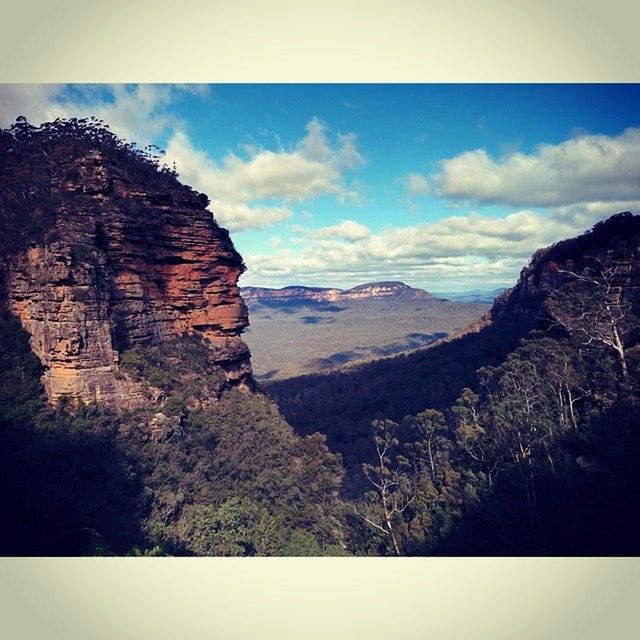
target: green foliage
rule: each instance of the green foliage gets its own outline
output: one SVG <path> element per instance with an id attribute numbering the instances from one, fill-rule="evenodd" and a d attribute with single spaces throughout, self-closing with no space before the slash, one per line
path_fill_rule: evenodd
<path id="1" fill-rule="evenodd" d="M 177 184 L 175 171 L 158 164 L 163 152 L 156 148 L 138 149 L 135 144 L 121 140 L 110 131 L 107 125 L 97 118 L 76 119 L 60 119 L 34 127 L 24 117 L 20 117 L 10 128 L 0 130 L 0 251 L 0 255 L 9 255 L 23 250 L 30 244 L 50 243 L 56 241 L 56 232 L 51 230 L 58 212 L 63 210 L 73 196 L 76 205 L 83 198 L 82 194 L 53 193 L 52 184 L 57 181 L 77 180 L 79 176 L 68 172 L 69 161 L 98 151 L 108 158 L 117 159 L 131 177 L 137 177 L 150 185 Z M 89 256 L 82 247 L 76 247 L 75 259 Z"/>
<path id="2" fill-rule="evenodd" d="M 305 434 L 316 431 L 326 434 L 329 447 L 342 455 L 347 472 L 346 491 L 351 495 L 361 494 L 368 484 L 362 473 L 362 462 L 375 462 L 375 452 L 370 435 L 370 424 L 372 420 L 387 418 L 399 423 L 408 415 L 414 415 L 429 407 L 445 413 L 465 387 L 476 388 L 478 383 L 477 369 L 483 366 L 499 365 L 510 352 L 518 346 L 520 338 L 527 334 L 531 327 L 526 320 L 516 326 L 502 327 L 488 326 L 479 333 L 471 333 L 456 340 L 403 356 L 380 360 L 340 373 L 308 376 L 263 384 L 266 390 L 275 399 L 288 422 L 300 433 Z"/>
<path id="3" fill-rule="evenodd" d="M 141 549 L 137 546 L 132 549 L 128 555 L 135 557 L 166 557 L 169 555 L 161 546 L 157 545 L 150 548 L 145 549 Z"/>
<path id="4" fill-rule="evenodd" d="M 120 368 L 137 379 L 145 380 L 149 385 L 159 388 L 168 395 L 173 394 L 177 402 L 189 395 L 202 399 L 204 393 L 210 389 L 222 388 L 225 379 L 224 375 L 212 359 L 211 352 L 201 336 L 195 334 L 182 336 L 156 345 L 125 350 L 120 355 Z"/>
<path id="5" fill-rule="evenodd" d="M 205 507 L 187 516 L 188 537 L 190 546 L 197 555 L 212 556 L 229 556 L 266 555 L 267 547 L 275 537 L 273 531 L 269 531 L 273 526 L 273 522 L 266 510 L 247 498 L 234 497 L 222 502 L 217 508 Z M 271 533 L 265 539 L 264 532 Z"/>
<path id="6" fill-rule="evenodd" d="M 315 537 L 306 530 L 288 528 L 281 517 L 271 515 L 267 509 L 248 498 L 233 497 L 223 502 L 217 508 L 207 507 L 191 510 L 185 519 L 185 524 L 190 547 L 196 555 L 213 556 L 316 556 L 323 555 L 323 551 Z M 337 553 L 338 545 L 328 548 L 329 553 Z"/>
<path id="7" fill-rule="evenodd" d="M 398 423 L 388 420 L 374 421 L 372 439 L 379 463 L 364 463 L 364 472 L 373 489 L 353 504 L 358 520 L 348 520 L 351 551 L 368 554 L 532 554 L 575 553 L 577 549 L 590 553 L 600 548 L 637 548 L 623 525 L 637 513 L 624 497 L 629 486 L 640 488 L 640 478 L 635 460 L 640 451 L 640 386 L 638 348 L 627 349 L 628 375 L 622 373 L 613 354 L 604 349 L 582 348 L 579 340 L 534 332 L 498 365 L 479 369 L 476 389 L 465 388 L 447 411 L 427 409 Z M 393 508 L 393 492 L 406 496 L 400 508 Z M 615 527 L 615 539 L 608 538 L 608 526 Z"/>
<path id="8" fill-rule="evenodd" d="M 11 508 L 1 547 L 20 553 L 115 555 L 209 554 L 218 555 L 335 555 L 343 552 L 343 516 L 339 493 L 343 473 L 339 457 L 329 452 L 324 436 L 297 437 L 269 399 L 261 394 L 223 388 L 221 371 L 210 360 L 208 347 L 200 339 L 187 337 L 156 347 L 123 352 L 120 362 L 126 373 L 142 380 L 158 371 L 164 396 L 159 407 L 115 414 L 96 405 L 74 406 L 64 397 L 55 408 L 41 404 L 40 366 L 31 354 L 25 332 L 8 315 L 0 326 L 4 337 L 0 358 L 5 384 L 1 406 L 6 429 L 0 431 L 0 485 L 11 493 L 0 496 Z"/>

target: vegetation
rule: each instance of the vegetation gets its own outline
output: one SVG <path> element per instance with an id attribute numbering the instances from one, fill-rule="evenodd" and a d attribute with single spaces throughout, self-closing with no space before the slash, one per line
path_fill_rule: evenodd
<path id="1" fill-rule="evenodd" d="M 532 555 L 631 554 L 639 551 L 632 525 L 639 513 L 634 497 L 640 486 L 636 461 L 640 451 L 640 348 L 630 348 L 626 354 L 630 365 L 627 377 L 620 373 L 613 353 L 581 353 L 572 341 L 533 334 L 499 366 L 481 369 L 478 393 L 466 388 L 445 413 L 428 409 L 399 423 L 388 420 L 372 422 L 377 463 L 363 463 L 364 473 L 374 490 L 352 500 L 354 513 L 360 517 L 368 529 L 358 531 L 357 543 L 363 552 L 379 554 Z"/>
<path id="2" fill-rule="evenodd" d="M 638 515 L 640 432 L 640 353 L 636 309 L 619 295 L 589 298 L 589 313 L 614 318 L 623 349 L 607 340 L 589 340 L 587 331 L 603 333 L 608 323 L 580 323 L 581 296 L 575 296 L 576 278 L 561 266 L 554 270 L 563 279 L 545 303 L 551 318 L 533 331 L 520 317 L 508 332 L 499 323 L 426 352 L 373 364 L 350 373 L 312 379 L 324 392 L 314 405 L 312 387 L 298 389 L 297 402 L 306 403 L 307 430 L 336 421 L 327 431 L 331 446 L 345 453 L 347 478 L 339 455 L 330 451 L 325 434 L 295 434 L 266 395 L 227 388 L 202 339 L 190 336 L 121 353 L 122 372 L 146 382 L 156 407 L 117 414 L 96 406 L 73 407 L 64 402 L 54 409 L 43 404 L 39 364 L 19 323 L 6 312 L 0 317 L 0 500 L 8 508 L 0 542 L 5 554 L 196 555 L 530 555 L 635 554 L 639 550 L 633 525 Z M 602 277 L 583 266 L 576 274 L 591 278 Z M 405 384 L 423 370 L 424 376 L 413 385 Z"/>
<path id="3" fill-rule="evenodd" d="M 415 415 L 428 408 L 444 411 L 455 401 L 465 387 L 474 388 L 478 385 L 477 370 L 483 366 L 498 366 L 516 347 L 532 326 L 525 322 L 509 327 L 488 326 L 477 333 L 470 333 L 450 342 L 441 343 L 428 349 L 365 364 L 347 371 L 310 375 L 286 380 L 261 383 L 267 392 L 275 399 L 288 422 L 302 435 L 317 431 L 326 434 L 330 449 L 341 453 L 348 472 L 345 489 L 346 497 L 360 494 L 369 486 L 361 471 L 361 462 L 375 462 L 375 451 L 370 434 L 372 420 L 385 419 L 401 422 L 406 415 Z"/>
<path id="4" fill-rule="evenodd" d="M 0 501 L 6 513 L 0 532 L 0 553 L 10 555 L 389 555 L 592 555 L 637 554 L 640 476 L 640 302 L 636 284 L 640 218 L 624 212 L 588 233 L 535 254 L 518 287 L 493 307 L 491 321 L 477 331 L 424 350 L 327 374 L 264 383 L 281 408 L 262 392 L 229 385 L 200 337 L 185 336 L 156 345 L 120 351 L 120 373 L 142 382 L 149 399 L 146 408 L 118 413 L 97 405 L 77 406 L 65 399 L 54 408 L 44 403 L 41 364 L 31 351 L 27 333 L 5 308 L 0 308 Z M 61 120 L 36 128 L 21 119 L 10 129 L 0 131 L 0 256 L 4 258 L 33 244 L 56 242 L 51 223 L 71 202 L 64 194 L 51 198 L 51 185 L 61 181 L 77 186 L 79 176 L 67 174 L 69 156 L 91 160 L 91 152 L 117 157 L 120 165 L 146 183 L 176 181 L 173 171 L 159 167 L 158 156 L 118 140 L 97 120 Z M 314 331 L 350 310 L 334 307 L 286 313 Z M 364 349 L 328 353 L 331 366 L 362 358 Z M 86 259 L 83 245 L 71 246 L 72 259 Z M 425 339 L 436 335 L 412 332 L 397 339 Z M 83 204 L 84 194 L 74 194 L 73 205 Z M 369 343 L 369 350 L 390 345 Z"/>
<path id="5" fill-rule="evenodd" d="M 99 153 L 108 158 L 117 158 L 130 176 L 139 178 L 151 187 L 168 181 L 177 186 L 176 171 L 160 164 L 163 151 L 153 145 L 141 150 L 134 144 L 122 140 L 110 131 L 108 125 L 96 118 L 83 118 L 57 119 L 37 127 L 30 124 L 21 116 L 10 128 L 0 130 L 0 230 L 0 255 L 5 256 L 22 250 L 32 242 L 54 241 L 55 237 L 50 234 L 57 212 L 73 201 L 77 207 L 85 196 L 77 192 L 52 194 L 52 184 L 77 180 L 81 177 L 69 164 L 70 159 L 83 155 Z"/>
<path id="6" fill-rule="evenodd" d="M 159 386 L 165 395 L 159 408 L 116 414 L 96 405 L 73 408 L 63 402 L 55 410 L 42 404 L 39 366 L 29 349 L 28 338 L 18 322 L 5 315 L 0 325 L 3 340 L 0 362 L 4 384 L 0 389 L 0 464 L 2 503 L 8 507 L 1 540 L 2 553 L 24 555 L 130 554 L 227 555 L 332 555 L 344 553 L 342 504 L 338 501 L 342 470 L 339 457 L 329 452 L 323 436 L 297 437 L 266 396 L 229 389 L 215 395 L 220 375 L 209 362 L 207 346 L 196 338 L 182 338 L 161 346 L 123 353 L 123 367 Z"/>
<path id="7" fill-rule="evenodd" d="M 299 433 L 316 429 L 327 432 L 329 445 L 344 456 L 347 473 L 342 495 L 352 507 L 349 523 L 349 549 L 365 554 L 580 555 L 637 554 L 638 544 L 633 525 L 640 514 L 635 496 L 640 486 L 637 458 L 640 453 L 640 325 L 637 300 L 620 286 L 621 267 L 610 259 L 638 239 L 629 214 L 620 214 L 606 229 L 600 224 L 588 235 L 533 257 L 550 261 L 543 277 L 552 279 L 548 296 L 517 298 L 512 313 L 495 308 L 493 323 L 478 332 L 418 353 L 366 365 L 348 372 L 276 382 L 267 386 Z M 612 237 L 611 229 L 622 226 L 625 233 Z M 579 249 L 591 255 L 573 260 Z"/>

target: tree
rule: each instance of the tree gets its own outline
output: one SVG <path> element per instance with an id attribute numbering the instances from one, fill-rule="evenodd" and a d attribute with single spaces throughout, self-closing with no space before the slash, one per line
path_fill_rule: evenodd
<path id="1" fill-rule="evenodd" d="M 452 448 L 452 443 L 447 435 L 449 431 L 444 416 L 441 412 L 431 409 L 426 410 L 407 420 L 417 439 L 408 448 L 414 463 L 419 471 L 426 469 L 430 479 L 434 486 L 440 486 L 444 469 L 447 465 L 449 452 Z"/>
<path id="2" fill-rule="evenodd" d="M 217 556 L 269 555 L 263 547 L 264 541 L 268 543 L 277 538 L 278 532 L 267 512 L 249 498 L 232 497 L 216 507 L 208 506 L 192 509 L 186 519 L 189 535 L 191 550 L 198 555 Z M 264 535 L 267 530 L 268 535 Z"/>
<path id="3" fill-rule="evenodd" d="M 566 277 L 566 283 L 550 295 L 547 302 L 547 307 L 556 323 L 564 328 L 569 334 L 576 335 L 584 345 L 600 344 L 613 349 L 617 356 L 624 378 L 629 374 L 625 351 L 625 342 L 638 327 L 638 319 L 632 312 L 631 305 L 623 299 L 623 287 L 619 282 L 622 265 L 605 266 L 599 259 L 591 258 L 590 264 L 578 272 L 574 270 L 573 262 L 569 261 L 565 269 L 553 262 L 549 268 Z"/>
<path id="4" fill-rule="evenodd" d="M 499 459 L 498 448 L 494 439 L 480 423 L 480 397 L 469 388 L 464 388 L 460 396 L 452 408 L 452 412 L 455 417 L 455 433 L 457 445 L 472 460 L 472 466 L 476 466 L 486 477 L 490 489 L 499 468 Z"/>
<path id="5" fill-rule="evenodd" d="M 365 504 L 363 510 L 354 505 L 354 511 L 367 523 L 390 538 L 395 555 L 401 555 L 399 539 L 396 529 L 398 519 L 413 501 L 415 493 L 415 479 L 407 458 L 397 453 L 399 441 L 395 434 L 399 425 L 389 419 L 384 420 L 374 420 L 371 424 L 372 434 L 377 457 L 377 464 L 362 464 L 363 471 L 369 483 L 374 487 L 374 491 L 368 492 L 365 496 Z"/>

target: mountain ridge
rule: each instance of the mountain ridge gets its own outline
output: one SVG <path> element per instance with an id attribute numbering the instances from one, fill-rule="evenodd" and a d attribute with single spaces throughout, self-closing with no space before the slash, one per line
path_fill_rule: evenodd
<path id="1" fill-rule="evenodd" d="M 389 357 L 362 364 L 354 364 L 348 371 L 323 373 L 264 383 L 265 388 L 275 398 L 288 421 L 303 434 L 308 429 L 328 433 L 330 442 L 339 448 L 345 440 L 366 438 L 370 421 L 384 414 L 393 419 L 402 419 L 405 415 L 418 413 L 427 406 L 441 410 L 452 404 L 464 387 L 478 388 L 478 368 L 498 365 L 517 349 L 521 341 L 533 331 L 562 335 L 571 334 L 567 314 L 551 294 L 575 280 L 569 273 L 569 266 L 580 274 L 594 259 L 600 261 L 600 269 L 614 271 L 614 298 L 630 308 L 631 320 L 622 337 L 624 348 L 632 348 L 640 338 L 637 318 L 640 314 L 640 215 L 623 212 L 613 216 L 580 235 L 536 251 L 528 264 L 522 270 L 517 284 L 500 295 L 489 310 L 475 322 L 410 354 Z M 601 341 L 598 346 L 608 349 L 607 343 Z M 580 341 L 590 342 L 589 335 Z"/>
<path id="2" fill-rule="evenodd" d="M 412 298 L 433 298 L 434 296 L 426 290 L 412 287 L 400 281 L 376 281 L 364 283 L 348 289 L 316 287 L 311 287 L 300 285 L 291 285 L 280 288 L 273 288 L 249 286 L 241 288 L 242 297 L 247 301 L 274 300 L 310 300 L 322 302 L 337 302 L 341 300 L 352 300 L 400 296 Z"/>

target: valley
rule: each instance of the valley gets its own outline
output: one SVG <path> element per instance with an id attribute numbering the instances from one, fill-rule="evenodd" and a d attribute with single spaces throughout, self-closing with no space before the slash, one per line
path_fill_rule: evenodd
<path id="1" fill-rule="evenodd" d="M 348 292 L 332 289 L 321 290 L 300 287 L 280 289 L 243 289 L 242 294 L 249 309 L 250 325 L 243 336 L 251 350 L 254 375 L 258 381 L 279 380 L 306 374 L 331 371 L 372 360 L 419 349 L 451 334 L 479 318 L 490 306 L 485 303 L 456 302 L 438 298 L 423 290 L 410 288 L 400 282 L 380 293 L 380 283 L 368 283 Z"/>
<path id="2" fill-rule="evenodd" d="M 255 556 L 630 555 L 638 553 L 636 496 L 640 487 L 640 215 L 622 210 L 576 235 L 536 249 L 510 290 L 470 290 L 446 299 L 396 280 L 370 282 L 346 289 L 299 286 L 270 289 L 237 285 L 248 264 L 211 213 L 209 198 L 179 181 L 176 173 L 114 135 L 97 120 L 58 120 L 36 128 L 22 118 L 0 135 L 0 501 L 8 515 L 0 534 L 0 553 L 7 555 Z M 328 232 L 363 237 L 363 228 L 344 222 Z"/>

